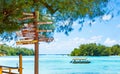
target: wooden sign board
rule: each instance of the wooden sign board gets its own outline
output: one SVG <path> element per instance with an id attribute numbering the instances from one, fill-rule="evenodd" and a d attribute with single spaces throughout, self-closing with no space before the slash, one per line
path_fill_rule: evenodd
<path id="1" fill-rule="evenodd" d="M 34 38 L 35 36 L 35 34 L 29 33 L 25 34 L 23 34 L 23 37 L 27 37 Z"/>
<path id="2" fill-rule="evenodd" d="M 32 35 L 26 34 L 22 36 L 25 37 L 24 40 L 35 39 L 35 35 Z"/>
<path id="3" fill-rule="evenodd" d="M 45 38 L 45 35 L 38 34 L 39 37 L 44 38 Z"/>
<path id="4" fill-rule="evenodd" d="M 35 34 L 35 31 L 23 30 L 22 29 L 22 34 L 27 34 L 27 33 L 31 34 Z"/>
<path id="5" fill-rule="evenodd" d="M 39 42 L 50 42 L 54 40 L 54 38 L 41 38 L 40 37 Z"/>
<path id="6" fill-rule="evenodd" d="M 39 22 L 36 24 L 41 25 L 48 24 L 52 24 L 54 22 Z"/>
<path id="7" fill-rule="evenodd" d="M 23 15 L 32 16 L 35 14 L 33 13 L 29 13 L 23 12 Z"/>
<path id="8" fill-rule="evenodd" d="M 32 19 L 35 17 L 33 16 L 26 16 L 28 17 L 21 18 L 18 20 L 23 20 Z"/>
<path id="9" fill-rule="evenodd" d="M 52 32 L 52 30 L 37 30 L 37 32 Z"/>
<path id="10" fill-rule="evenodd" d="M 29 37 L 34 38 L 35 36 L 35 29 L 23 29 L 22 32 L 23 37 Z"/>
<path id="11" fill-rule="evenodd" d="M 36 26 L 32 23 L 27 23 L 29 24 L 24 24 L 24 27 L 29 28 L 34 28 Z"/>
<path id="12" fill-rule="evenodd" d="M 23 36 L 21 31 L 17 31 L 16 34 L 17 36 L 22 37 Z"/>
<path id="13" fill-rule="evenodd" d="M 22 31 L 22 33 L 34 32 L 37 30 L 34 28 L 27 28 L 25 29 L 20 30 Z"/>
<path id="14" fill-rule="evenodd" d="M 34 30 L 34 33 L 36 29 L 34 24 L 33 26 L 33 23 L 30 23 L 28 24 L 24 24 L 23 29 L 22 27 L 22 31 L 25 31 L 23 32 L 28 31 L 30 32 L 31 30 L 33 32 Z"/>
<path id="15" fill-rule="evenodd" d="M 22 32 L 22 34 L 25 34 L 29 32 L 29 30 L 27 29 L 23 29 Z"/>
<path id="16" fill-rule="evenodd" d="M 34 40 L 34 38 L 32 37 L 20 37 L 19 40 Z"/>
<path id="17" fill-rule="evenodd" d="M 38 41 L 36 40 L 21 40 L 16 42 L 17 45 L 28 44 L 34 44 Z"/>

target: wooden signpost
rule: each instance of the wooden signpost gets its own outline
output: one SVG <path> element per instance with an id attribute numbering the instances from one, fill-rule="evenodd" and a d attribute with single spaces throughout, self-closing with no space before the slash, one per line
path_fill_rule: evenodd
<path id="1" fill-rule="evenodd" d="M 39 74 L 39 62 L 38 64 L 39 60 L 39 42 L 50 42 L 54 40 L 54 38 L 47 38 L 44 36 L 37 34 L 40 32 L 52 32 L 52 30 L 38 30 L 37 27 L 39 25 L 52 24 L 52 22 L 39 22 L 39 11 L 34 11 L 36 12 L 30 13 L 23 12 L 23 15 L 26 17 L 19 19 L 21 20 L 34 19 L 34 22 L 33 23 L 25 24 L 25 25 L 21 31 L 22 33 L 22 37 L 23 35 L 24 39 L 16 42 L 16 44 L 24 45 L 27 44 L 34 44 L 35 46 L 35 54 L 34 65 L 34 70 L 35 68 L 34 73 L 35 74 Z"/>

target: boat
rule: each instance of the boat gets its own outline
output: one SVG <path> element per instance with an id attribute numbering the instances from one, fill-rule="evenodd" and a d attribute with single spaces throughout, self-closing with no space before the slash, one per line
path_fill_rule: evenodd
<path id="1" fill-rule="evenodd" d="M 86 63 L 84 64 L 92 63 L 90 61 L 85 58 L 74 58 L 74 60 L 73 58 L 71 62 L 70 60 L 70 63 L 77 64 L 82 64 Z"/>

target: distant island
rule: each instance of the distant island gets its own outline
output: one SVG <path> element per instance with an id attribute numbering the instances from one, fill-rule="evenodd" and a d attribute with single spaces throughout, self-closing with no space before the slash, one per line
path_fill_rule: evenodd
<path id="1" fill-rule="evenodd" d="M 118 56 L 119 55 L 120 57 L 120 45 L 117 44 L 110 47 L 104 45 L 93 43 L 89 43 L 91 44 L 83 44 L 78 47 L 80 48 L 74 48 L 74 49 L 71 53 L 70 55 L 73 56 L 110 56 L 117 55 Z"/>
<path id="2" fill-rule="evenodd" d="M 21 54 L 24 56 L 30 55 L 34 55 L 34 51 L 31 49 L 23 48 L 17 47 L 13 47 L 6 45 L 0 45 L 0 56 L 15 56 Z"/>

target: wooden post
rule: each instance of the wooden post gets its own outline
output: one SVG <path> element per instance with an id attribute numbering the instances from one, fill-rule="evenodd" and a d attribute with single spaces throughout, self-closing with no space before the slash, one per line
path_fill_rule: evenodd
<path id="1" fill-rule="evenodd" d="M 20 54 L 19 57 L 19 74 L 22 74 L 22 54 Z"/>
<path id="2" fill-rule="evenodd" d="M 11 74 L 11 68 L 9 68 L 9 74 Z"/>
<path id="3" fill-rule="evenodd" d="M 0 74 L 2 74 L 2 67 L 0 65 Z"/>
<path id="4" fill-rule="evenodd" d="M 35 15 L 34 18 L 35 16 L 34 23 L 36 29 L 35 34 L 35 39 L 37 42 L 35 44 L 35 58 L 34 61 L 35 59 L 34 64 L 34 74 L 39 74 L 39 50 L 38 37 L 37 27 L 37 23 L 39 20 L 39 11 L 35 11 Z"/>

